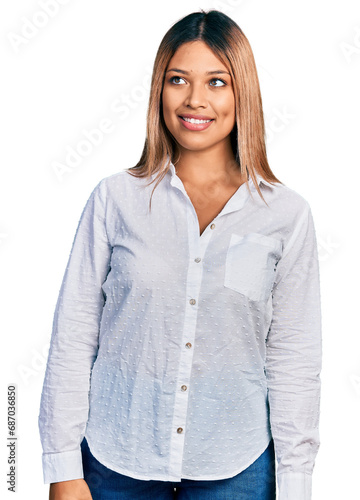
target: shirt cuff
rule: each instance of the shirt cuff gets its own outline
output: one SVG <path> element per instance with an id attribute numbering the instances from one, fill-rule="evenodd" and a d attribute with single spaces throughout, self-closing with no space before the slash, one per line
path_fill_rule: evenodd
<path id="1" fill-rule="evenodd" d="M 43 453 L 42 456 L 43 476 L 45 484 L 83 478 L 84 477 L 83 472 L 82 455 L 80 447 L 79 450 L 56 453 Z"/>
<path id="2" fill-rule="evenodd" d="M 310 474 L 298 472 L 288 472 L 284 473 L 277 474 L 278 492 L 278 500 L 311 500 L 312 488 L 312 475 Z"/>

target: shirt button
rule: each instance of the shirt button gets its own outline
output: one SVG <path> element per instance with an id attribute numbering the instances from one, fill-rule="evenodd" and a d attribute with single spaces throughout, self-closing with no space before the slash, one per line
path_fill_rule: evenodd
<path id="1" fill-rule="evenodd" d="M 194 259 L 196 263 L 198 263 L 202 260 L 200 259 L 202 258 L 198 257 Z"/>
<path id="2" fill-rule="evenodd" d="M 188 344 L 187 342 L 185 346 L 188 350 L 189 349 L 193 346 L 192 345 L 189 341 Z"/>
<path id="3" fill-rule="evenodd" d="M 177 433 L 180 434 L 183 432 L 183 428 L 179 427 L 177 430 Z"/>
<path id="4" fill-rule="evenodd" d="M 215 225 L 213 222 L 210 227 L 212 229 L 216 228 L 215 227 Z"/>
<path id="5" fill-rule="evenodd" d="M 182 385 L 181 388 L 181 390 L 185 392 L 187 390 L 187 386 L 186 385 Z"/>
<path id="6" fill-rule="evenodd" d="M 189 301 L 191 305 L 192 305 L 196 304 L 196 300 L 194 299 L 190 299 L 190 301 Z"/>

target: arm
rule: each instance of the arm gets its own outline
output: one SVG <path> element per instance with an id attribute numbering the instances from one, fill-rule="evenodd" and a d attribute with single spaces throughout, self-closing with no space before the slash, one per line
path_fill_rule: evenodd
<path id="1" fill-rule="evenodd" d="M 266 370 L 268 385 L 271 430 L 274 440 L 277 463 L 277 477 L 279 500 L 311 500 L 313 467 L 320 443 L 319 438 L 320 379 L 322 349 L 319 268 L 315 230 L 310 208 L 307 204 L 299 219 L 278 263 L 273 291 L 273 316 L 267 339 Z"/>
<path id="2" fill-rule="evenodd" d="M 84 479 L 76 479 L 74 480 L 64 481 L 50 484 L 49 493 L 49 500 L 93 500 L 88 486 Z"/>
<path id="3" fill-rule="evenodd" d="M 107 238 L 105 223 L 105 186 L 100 182 L 93 190 L 84 208 L 80 218 L 65 272 L 55 310 L 51 340 L 42 393 L 38 423 L 43 450 L 42 461 L 43 465 L 44 483 L 53 483 L 83 478 L 82 457 L 80 444 L 85 432 L 89 407 L 88 401 L 91 370 L 97 354 L 99 329 L 104 301 L 102 286 L 109 270 L 111 247 Z"/>

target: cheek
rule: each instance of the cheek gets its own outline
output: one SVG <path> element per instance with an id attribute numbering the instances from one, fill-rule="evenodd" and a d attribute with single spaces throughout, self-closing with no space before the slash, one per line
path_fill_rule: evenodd
<path id="1" fill-rule="evenodd" d="M 164 109 L 168 108 L 169 101 L 169 97 L 167 89 L 167 87 L 164 87 L 162 91 L 162 101 L 163 107 Z"/>
<path id="2" fill-rule="evenodd" d="M 214 103 L 214 106 L 217 110 L 218 114 L 223 116 L 226 117 L 234 117 L 235 115 L 235 101 L 234 94 L 231 92 L 227 93 L 225 93 L 220 97 L 222 98 L 218 98 L 216 103 Z"/>
<path id="3" fill-rule="evenodd" d="M 163 109 L 167 111 L 168 112 L 174 111 L 176 107 L 177 103 L 177 97 L 175 93 L 171 91 L 168 87 L 164 87 L 162 97 Z"/>
<path id="4" fill-rule="evenodd" d="M 233 95 L 229 96 L 228 96 L 225 103 L 224 104 L 224 109 L 226 109 L 226 114 L 230 117 L 235 117 L 235 100 Z"/>

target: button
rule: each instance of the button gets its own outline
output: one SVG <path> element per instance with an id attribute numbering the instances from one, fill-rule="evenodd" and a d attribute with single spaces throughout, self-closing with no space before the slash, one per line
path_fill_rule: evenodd
<path id="1" fill-rule="evenodd" d="M 183 432 L 183 428 L 179 427 L 177 430 L 177 433 L 180 434 Z"/>
<path id="2" fill-rule="evenodd" d="M 213 222 L 210 227 L 212 229 L 216 228 L 215 227 L 215 225 Z"/>
<path id="3" fill-rule="evenodd" d="M 194 299 L 190 299 L 190 301 L 189 301 L 191 305 L 192 305 L 196 304 L 196 300 Z"/>
<path id="4" fill-rule="evenodd" d="M 202 260 L 200 259 L 202 258 L 198 257 L 194 259 L 196 263 L 198 263 Z"/>
<path id="5" fill-rule="evenodd" d="M 193 346 L 192 345 L 189 341 L 188 344 L 187 342 L 185 346 L 188 350 L 189 349 Z"/>
<path id="6" fill-rule="evenodd" d="M 182 385 L 181 388 L 181 389 L 184 393 L 187 389 L 187 386 L 186 385 Z"/>

